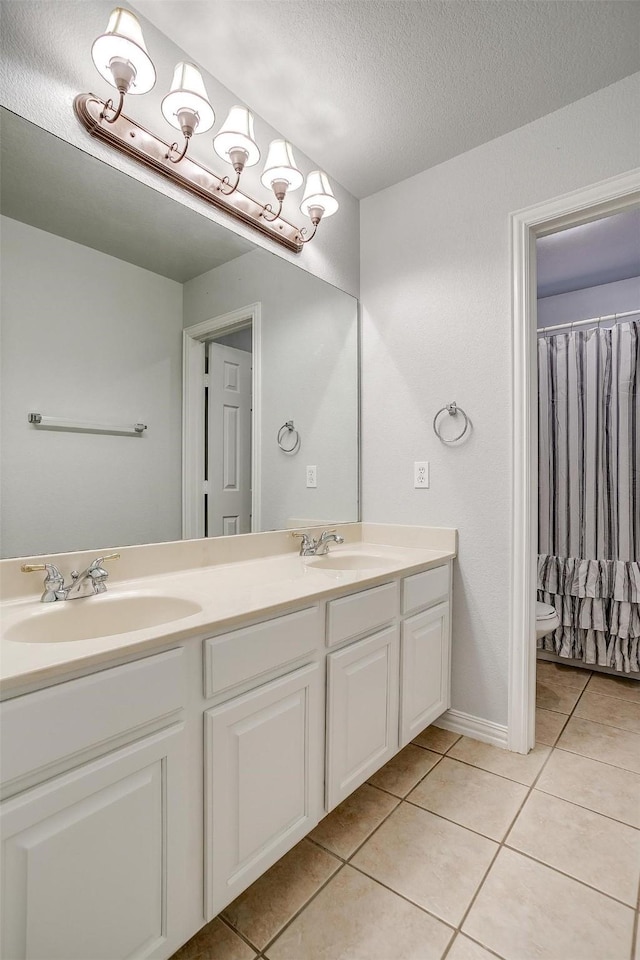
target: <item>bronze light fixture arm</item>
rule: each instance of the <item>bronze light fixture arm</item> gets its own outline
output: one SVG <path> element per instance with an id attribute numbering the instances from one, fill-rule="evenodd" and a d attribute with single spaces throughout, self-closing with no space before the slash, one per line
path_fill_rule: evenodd
<path id="1" fill-rule="evenodd" d="M 117 108 L 114 105 L 112 100 L 110 99 L 105 103 L 104 108 L 100 116 L 101 119 L 108 123 L 115 123 L 119 118 L 123 109 L 125 97 L 125 91 L 119 91 L 119 102 Z M 108 116 L 108 111 L 112 111 L 112 110 L 116 111 L 112 117 Z"/>
<path id="2" fill-rule="evenodd" d="M 177 142 L 175 142 L 170 146 L 165 158 L 169 160 L 176 165 L 186 156 L 190 141 L 190 137 L 185 135 L 185 139 L 184 146 L 181 152 L 179 152 L 179 147 Z M 178 156 L 174 156 L 174 154 L 179 154 Z"/>

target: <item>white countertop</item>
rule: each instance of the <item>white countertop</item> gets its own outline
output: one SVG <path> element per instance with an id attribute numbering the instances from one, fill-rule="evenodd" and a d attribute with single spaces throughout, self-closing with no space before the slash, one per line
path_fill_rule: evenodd
<path id="1" fill-rule="evenodd" d="M 448 561 L 456 555 L 456 531 L 433 530 L 434 536 L 428 536 L 429 528 L 358 524 L 359 531 L 367 540 L 356 540 L 352 529 L 348 544 L 332 547 L 331 556 L 341 553 L 374 555 L 380 564 L 360 570 L 321 569 L 311 558 L 302 558 L 291 552 L 186 569 L 117 581 L 115 576 L 110 579 L 107 593 L 87 598 L 42 605 L 33 594 L 5 600 L 0 606 L 2 629 L 0 672 L 0 693 L 5 697 L 108 663 L 133 654 L 145 654 L 168 643 L 237 626 L 242 621 L 277 615 L 289 608 L 386 581 L 389 577 L 409 573 Z M 53 618 L 70 617 L 77 605 L 115 604 L 119 599 L 143 596 L 150 598 L 174 597 L 193 602 L 201 608 L 196 613 L 154 626 L 106 636 L 70 641 L 30 642 L 9 639 L 19 624 L 22 636 L 29 636 L 29 623 L 50 618 L 52 637 L 60 633 Z M 151 550 L 149 546 L 130 550 Z M 430 541 L 438 546 L 425 546 Z"/>

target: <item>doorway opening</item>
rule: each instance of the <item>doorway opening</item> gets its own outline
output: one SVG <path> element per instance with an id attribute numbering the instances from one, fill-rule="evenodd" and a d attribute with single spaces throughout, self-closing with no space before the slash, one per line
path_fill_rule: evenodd
<path id="1" fill-rule="evenodd" d="M 187 328 L 183 332 L 183 538 L 195 538 L 238 534 L 260 531 L 260 405 L 261 331 L 260 304 L 256 303 Z"/>
<path id="2" fill-rule="evenodd" d="M 509 657 L 509 703 L 508 748 L 525 754 L 535 745 L 536 626 L 536 611 L 538 576 L 538 403 L 537 335 L 538 321 L 536 240 L 637 207 L 640 203 L 640 171 L 635 171 L 517 213 L 511 216 L 513 315 L 512 340 L 513 394 L 512 549 Z"/>

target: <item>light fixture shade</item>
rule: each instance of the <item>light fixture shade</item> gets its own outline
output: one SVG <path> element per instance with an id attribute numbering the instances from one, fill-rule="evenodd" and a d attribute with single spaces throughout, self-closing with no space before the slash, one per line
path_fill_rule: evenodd
<path id="1" fill-rule="evenodd" d="M 338 209 L 339 205 L 334 195 L 326 174 L 322 171 L 316 170 L 308 174 L 300 209 L 304 215 L 311 216 L 310 211 L 313 208 L 321 207 L 325 218 L 334 214 Z"/>
<path id="2" fill-rule="evenodd" d="M 302 184 L 303 176 L 296 166 L 291 144 L 284 140 L 279 139 L 271 141 L 264 170 L 261 177 L 262 184 L 267 188 L 271 188 L 275 182 L 287 182 L 289 190 L 295 190 Z"/>
<path id="3" fill-rule="evenodd" d="M 231 151 L 238 150 L 246 152 L 247 158 L 244 165 L 248 167 L 256 164 L 260 158 L 260 152 L 254 137 L 254 123 L 253 116 L 247 108 L 235 104 L 230 110 L 228 115 L 219 132 L 213 139 L 213 145 L 216 152 L 226 162 L 234 164 L 230 155 Z"/>
<path id="4" fill-rule="evenodd" d="M 180 112 L 185 111 L 197 117 L 197 133 L 203 133 L 210 129 L 215 121 L 215 114 L 208 97 L 200 71 L 194 64 L 187 62 L 179 62 L 175 68 L 170 92 L 164 97 L 161 106 L 163 116 L 174 127 L 179 130 L 183 130 L 183 122 L 180 117 Z"/>
<path id="5" fill-rule="evenodd" d="M 144 94 L 153 88 L 156 80 L 155 68 L 147 52 L 139 21 L 130 11 L 117 7 L 111 13 L 106 32 L 94 41 L 91 53 L 96 68 L 102 77 L 112 85 L 117 87 L 115 72 L 111 65 L 112 61 L 124 61 L 133 68 L 134 75 L 127 92 L 134 94 Z"/>

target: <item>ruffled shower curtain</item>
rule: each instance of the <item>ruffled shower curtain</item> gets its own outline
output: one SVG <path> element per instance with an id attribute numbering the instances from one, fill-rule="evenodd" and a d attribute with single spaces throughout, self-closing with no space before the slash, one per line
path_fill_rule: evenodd
<path id="1" fill-rule="evenodd" d="M 560 617 L 559 629 L 539 641 L 539 647 L 561 656 L 613 668 L 626 673 L 640 671 L 640 321 L 636 320 L 607 329 L 594 329 L 538 338 L 539 404 L 539 522 L 538 599 L 554 606 Z"/>

